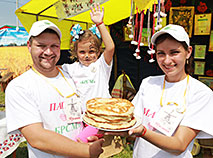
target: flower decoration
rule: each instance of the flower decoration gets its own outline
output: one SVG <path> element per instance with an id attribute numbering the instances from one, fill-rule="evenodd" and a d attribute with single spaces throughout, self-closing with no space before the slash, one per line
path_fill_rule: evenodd
<path id="1" fill-rule="evenodd" d="M 100 32 L 99 31 L 97 27 L 95 26 L 97 25 L 92 25 L 91 29 L 90 27 L 89 30 L 99 38 L 101 38 Z"/>
<path id="2" fill-rule="evenodd" d="M 182 4 L 184 4 L 188 1 L 186 0 L 180 0 L 181 5 Z"/>
<path id="3" fill-rule="evenodd" d="M 73 41 L 75 41 L 79 39 L 79 35 L 84 33 L 84 31 L 82 31 L 82 27 L 78 24 L 76 24 L 72 27 L 72 31 L 71 29 L 70 33 L 73 37 Z"/>
<path id="4" fill-rule="evenodd" d="M 164 7 L 165 7 L 166 12 L 170 12 L 169 11 L 172 6 L 172 4 L 171 0 L 168 0 Z"/>
<path id="5" fill-rule="evenodd" d="M 198 11 L 202 13 L 204 13 L 207 9 L 206 3 L 200 2 L 199 6 L 197 8 Z"/>

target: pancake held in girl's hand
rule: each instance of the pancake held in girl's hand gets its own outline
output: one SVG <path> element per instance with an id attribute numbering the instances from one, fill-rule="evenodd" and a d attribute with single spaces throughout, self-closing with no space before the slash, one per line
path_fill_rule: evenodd
<path id="1" fill-rule="evenodd" d="M 125 99 L 117 98 L 95 98 L 88 101 L 87 102 L 87 110 L 84 115 L 83 120 L 90 125 L 94 126 L 98 128 L 106 129 L 110 129 L 114 130 L 119 129 L 124 129 L 132 127 L 136 122 L 136 120 L 133 114 L 134 109 L 134 105 L 129 101 Z"/>

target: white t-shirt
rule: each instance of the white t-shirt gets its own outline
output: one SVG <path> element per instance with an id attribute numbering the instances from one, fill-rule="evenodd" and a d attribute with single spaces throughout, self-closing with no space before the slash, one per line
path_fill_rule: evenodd
<path id="1" fill-rule="evenodd" d="M 76 84 L 77 90 L 80 94 L 83 103 L 82 110 L 84 113 L 86 110 L 86 102 L 90 99 L 97 97 L 107 98 L 111 98 L 111 96 L 109 92 L 109 81 L 111 73 L 112 67 L 112 61 L 110 65 L 108 65 L 105 61 L 103 53 L 96 62 L 90 64 L 88 67 L 83 65 L 79 62 L 76 62 L 72 64 L 63 64 L 62 67 L 64 71 L 68 72 Z"/>
<path id="2" fill-rule="evenodd" d="M 71 88 L 67 83 L 60 73 L 59 73 L 57 77 L 51 78 L 46 78 L 46 80 L 39 75 L 31 69 L 11 81 L 8 85 L 6 91 L 6 99 L 5 101 L 6 105 L 6 109 L 7 127 L 8 133 L 16 130 L 24 126 L 35 123 L 41 122 L 44 128 L 49 130 L 54 131 L 67 137 L 74 140 L 75 137 L 81 132 L 83 127 L 82 122 L 70 124 L 68 125 L 66 121 L 66 116 L 63 109 L 64 97 L 61 96 L 51 84 L 55 86 L 62 94 L 62 95 L 67 96 L 71 94 L 76 91 L 75 85 L 72 80 L 66 72 L 62 71 L 67 80 L 71 86 Z M 28 153 L 30 158 L 60 158 L 63 156 L 57 156 L 49 154 L 33 148 L 28 144 Z"/>
<path id="3" fill-rule="evenodd" d="M 189 81 L 186 93 L 186 111 L 182 120 L 180 123 L 180 125 L 189 127 L 194 129 L 201 130 L 196 138 L 213 138 L 213 128 L 212 124 L 209 120 L 213 120 L 213 114 L 212 116 L 213 106 L 213 94 L 211 89 L 204 84 L 197 80 L 189 76 Z M 139 90 L 132 102 L 135 107 L 135 114 L 139 116 L 143 117 L 143 125 L 147 127 L 147 129 L 159 132 L 150 125 L 150 122 L 155 116 L 161 107 L 160 104 L 160 100 L 162 93 L 164 79 L 164 75 L 159 76 L 152 76 L 145 78 L 142 82 Z M 185 151 L 181 155 L 177 156 L 171 154 L 153 145 L 147 141 L 142 138 L 137 138 L 135 142 L 134 147 L 133 157 L 136 158 L 142 157 L 145 158 L 192 158 L 191 152 L 193 145 L 193 140 L 190 144 Z M 176 102 L 180 104 L 184 101 L 184 93 L 187 83 L 187 77 L 185 79 L 179 82 L 173 83 L 165 82 L 165 90 L 163 96 L 163 105 L 168 102 Z"/>

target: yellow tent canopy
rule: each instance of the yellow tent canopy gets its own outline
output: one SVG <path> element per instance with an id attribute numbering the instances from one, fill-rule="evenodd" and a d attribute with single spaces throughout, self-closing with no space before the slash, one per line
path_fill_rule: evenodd
<path id="1" fill-rule="evenodd" d="M 51 21 L 57 25 L 60 29 L 62 32 L 62 40 L 61 49 L 69 49 L 70 33 L 70 29 L 72 25 L 79 22 L 83 29 L 87 29 L 89 24 L 90 26 L 92 22 L 90 18 L 89 10 L 73 17 L 64 19 L 60 21 L 58 19 L 54 5 L 58 0 L 32 0 L 27 3 L 21 7 L 16 10 L 15 13 L 22 24 L 28 32 L 35 21 L 46 19 Z M 110 0 L 100 5 L 105 8 L 104 22 L 106 25 L 110 25 L 117 22 L 130 16 L 131 6 L 131 0 Z M 149 7 L 157 0 L 144 0 L 144 4 L 139 4 L 140 8 L 144 8 L 145 9 Z M 136 2 L 136 6 L 138 0 L 134 0 Z"/>

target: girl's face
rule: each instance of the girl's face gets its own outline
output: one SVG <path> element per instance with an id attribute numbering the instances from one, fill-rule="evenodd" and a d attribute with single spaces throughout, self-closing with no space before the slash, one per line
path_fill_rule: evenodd
<path id="1" fill-rule="evenodd" d="M 166 80 L 169 82 L 177 82 L 184 79 L 186 77 L 185 66 L 186 59 L 189 59 L 190 56 L 192 51 L 192 47 L 190 46 L 187 51 L 186 51 L 182 45 L 182 44 L 175 40 L 170 38 L 167 38 L 162 42 L 158 44 L 157 44 L 156 48 L 157 52 L 156 53 L 156 57 L 158 64 L 166 76 Z"/>
<path id="2" fill-rule="evenodd" d="M 98 49 L 95 47 L 91 40 L 85 40 L 87 41 L 82 41 L 78 43 L 77 50 L 77 55 L 79 62 L 85 66 L 89 66 L 89 65 L 97 60 L 100 53 L 101 52 L 97 52 Z"/>

